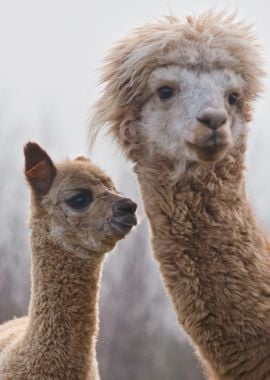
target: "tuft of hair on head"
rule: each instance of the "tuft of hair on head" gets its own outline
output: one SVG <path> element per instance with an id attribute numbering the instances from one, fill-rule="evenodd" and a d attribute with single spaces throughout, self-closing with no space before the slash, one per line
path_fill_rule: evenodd
<path id="1" fill-rule="evenodd" d="M 90 123 L 90 130 L 89 141 L 92 146 L 98 134 L 104 130 L 112 134 L 115 139 L 119 141 L 119 128 L 123 123 L 139 118 L 140 109 L 147 100 L 148 95 L 146 90 L 147 80 L 151 72 L 160 66 L 178 65 L 184 68 L 197 68 L 209 70 L 229 68 L 241 75 L 246 84 L 245 98 L 247 103 L 246 109 L 251 110 L 253 101 L 261 92 L 263 88 L 262 81 L 265 75 L 261 47 L 253 33 L 251 26 L 237 18 L 236 12 L 220 11 L 221 12 L 210 10 L 196 16 L 187 16 L 183 21 L 172 15 L 165 17 L 160 20 L 137 27 L 116 43 L 108 53 L 102 68 L 101 82 L 104 86 L 102 95 L 95 106 L 93 116 Z"/>
<path id="2" fill-rule="evenodd" d="M 29 142 L 24 146 L 25 166 L 25 175 L 28 182 L 35 195 L 39 197 L 45 196 L 48 192 L 56 175 L 56 168 L 51 159 L 48 155 L 37 143 L 33 142 Z"/>

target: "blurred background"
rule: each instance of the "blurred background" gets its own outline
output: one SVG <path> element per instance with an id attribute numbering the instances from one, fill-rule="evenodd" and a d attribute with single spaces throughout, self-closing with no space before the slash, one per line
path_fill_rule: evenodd
<path id="1" fill-rule="evenodd" d="M 236 9 L 241 17 L 254 24 L 254 28 L 264 47 L 267 70 L 270 74 L 270 41 L 269 18 L 270 4 L 264 0 L 228 0 L 224 1 L 198 0 L 116 0 L 112 1 L 78 0 L 23 0 L 0 0 L 0 178 L 0 322 L 26 313 L 29 300 L 30 284 L 30 260 L 27 229 L 28 193 L 23 174 L 23 160 L 22 147 L 27 140 L 36 140 L 57 160 L 84 154 L 89 155 L 87 147 L 87 129 L 91 106 L 98 98 L 100 91 L 98 86 L 99 68 L 106 51 L 131 28 L 171 12 L 181 16 L 202 11 L 210 7 Z M 202 378 L 199 365 L 185 335 L 177 324 L 173 308 L 164 291 L 157 266 L 152 256 L 149 240 L 148 226 L 139 197 L 137 185 L 130 165 L 126 162 L 112 142 L 101 139 L 90 157 L 111 176 L 119 189 L 139 203 L 140 225 L 107 258 L 104 269 L 100 305 L 100 333 L 98 343 L 98 354 L 102 380 L 198 380 Z M 248 191 L 258 216 L 269 230 L 270 224 L 270 177 L 269 173 L 270 147 L 270 131 L 268 117 L 270 94 L 269 81 L 266 81 L 266 93 L 257 103 L 254 120 L 251 124 L 247 164 Z"/>

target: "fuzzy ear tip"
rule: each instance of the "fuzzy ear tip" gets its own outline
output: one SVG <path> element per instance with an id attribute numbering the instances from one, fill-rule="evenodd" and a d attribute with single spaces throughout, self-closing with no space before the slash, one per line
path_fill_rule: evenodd
<path id="1" fill-rule="evenodd" d="M 48 155 L 37 143 L 30 141 L 24 145 L 25 163 L 25 174 L 27 179 L 30 184 L 36 195 L 41 196 L 45 195 L 49 190 L 54 178 L 56 174 L 56 168 L 51 159 Z"/>
<path id="2" fill-rule="evenodd" d="M 24 146 L 24 153 L 25 155 L 30 154 L 33 152 L 37 151 L 41 151 L 42 150 L 40 146 L 35 142 L 32 141 L 28 141 Z"/>
<path id="3" fill-rule="evenodd" d="M 92 161 L 90 159 L 84 156 L 79 156 L 75 158 L 75 161 L 82 161 L 90 163 Z"/>
<path id="4" fill-rule="evenodd" d="M 24 146 L 25 165 L 25 169 L 27 170 L 31 168 L 36 164 L 45 158 L 49 158 L 46 152 L 35 142 L 29 141 Z"/>

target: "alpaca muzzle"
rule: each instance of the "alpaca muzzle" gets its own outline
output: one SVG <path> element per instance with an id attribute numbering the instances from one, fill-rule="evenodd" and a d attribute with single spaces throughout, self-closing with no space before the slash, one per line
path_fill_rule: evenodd
<path id="1" fill-rule="evenodd" d="M 224 156 L 230 146 L 232 142 L 232 137 L 231 130 L 228 119 L 227 114 L 224 112 L 219 111 L 213 112 L 215 111 L 210 112 L 200 113 L 197 119 L 198 123 L 195 128 L 193 133 L 193 137 L 192 141 L 187 142 L 188 148 L 196 154 L 199 160 L 206 162 L 213 162 L 218 160 Z"/>
<path id="2" fill-rule="evenodd" d="M 124 234 L 130 231 L 131 228 L 137 224 L 137 219 L 135 214 L 137 207 L 136 203 L 126 198 L 124 198 L 114 204 L 112 208 L 113 210 L 113 215 L 111 219 L 110 218 L 110 223 L 115 231 L 119 233 Z"/>

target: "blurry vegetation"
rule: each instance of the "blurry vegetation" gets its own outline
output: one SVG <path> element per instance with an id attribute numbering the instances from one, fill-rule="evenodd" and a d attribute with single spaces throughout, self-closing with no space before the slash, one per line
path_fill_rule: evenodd
<path id="1" fill-rule="evenodd" d="M 0 174 L 1 178 L 0 195 L 1 202 L 0 225 L 0 308 L 0 321 L 4 321 L 11 318 L 16 315 L 20 315 L 25 314 L 30 292 L 30 263 L 27 244 L 26 223 L 26 191 L 23 180 L 20 164 L 18 160 L 18 154 L 22 154 L 22 150 L 18 152 L 17 146 L 14 142 L 18 139 L 16 132 L 18 133 L 19 126 L 8 118 L 9 114 L 1 109 L 0 114 L 1 137 L 0 144 Z"/>

